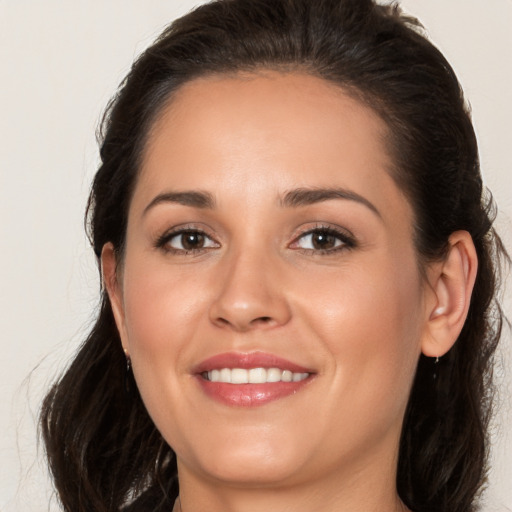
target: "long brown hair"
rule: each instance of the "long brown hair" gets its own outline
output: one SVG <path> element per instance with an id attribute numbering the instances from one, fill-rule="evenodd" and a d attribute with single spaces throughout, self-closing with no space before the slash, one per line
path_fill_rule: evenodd
<path id="1" fill-rule="evenodd" d="M 475 510 L 475 499 L 485 479 L 487 452 L 487 427 L 491 413 L 492 359 L 500 334 L 504 314 L 495 300 L 500 257 L 508 257 L 492 226 L 494 215 L 493 202 L 482 186 L 475 134 L 457 78 L 443 55 L 424 37 L 417 21 L 403 15 L 397 7 L 378 5 L 371 0 L 219 0 L 200 7 L 172 24 L 137 60 L 106 111 L 101 130 L 101 163 L 94 180 L 87 213 L 89 236 L 98 260 L 104 243 L 111 242 L 119 254 L 123 252 L 128 210 L 147 136 L 157 113 L 181 85 L 199 76 L 261 69 L 300 70 L 333 82 L 374 109 L 389 125 L 389 147 L 395 162 L 393 176 L 408 198 L 415 212 L 415 240 L 419 261 L 423 264 L 443 256 L 451 232 L 466 229 L 473 238 L 480 262 L 467 321 L 456 344 L 434 369 L 434 362 L 421 355 L 404 422 L 399 456 L 397 488 L 402 501 L 415 512 L 469 512 Z M 41 428 L 51 470 L 62 505 L 68 512 L 117 511 L 135 502 L 134 509 L 171 507 L 178 492 L 175 455 L 150 420 L 130 373 L 125 372 L 125 359 L 107 296 L 102 292 L 100 312 L 94 327 L 65 373 L 49 392 L 41 410 Z"/>

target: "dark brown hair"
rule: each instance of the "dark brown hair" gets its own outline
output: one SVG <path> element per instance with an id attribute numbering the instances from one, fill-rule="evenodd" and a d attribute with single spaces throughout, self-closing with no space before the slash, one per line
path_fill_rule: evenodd
<path id="1" fill-rule="evenodd" d="M 152 46 L 139 57 L 106 111 L 101 130 L 101 165 L 95 177 L 89 203 L 87 220 L 91 242 L 98 259 L 105 243 L 112 242 L 118 254 L 122 254 L 129 207 L 147 135 L 157 114 L 182 84 L 200 76 L 272 69 L 286 72 L 301 71 L 328 80 L 372 107 L 385 121 L 389 129 L 388 145 L 396 166 L 391 173 L 412 204 L 415 215 L 415 240 L 420 264 L 443 257 L 451 232 L 465 229 L 472 235 L 478 256 L 479 268 L 467 321 L 454 348 L 435 367 L 432 360 L 421 355 L 405 418 L 399 454 L 397 488 L 404 503 L 416 512 L 469 512 L 475 510 L 475 498 L 484 483 L 487 453 L 487 428 L 491 407 L 492 357 L 500 335 L 503 315 L 495 299 L 500 255 L 507 256 L 492 226 L 494 215 L 491 198 L 485 195 L 480 174 L 476 138 L 457 77 L 441 53 L 425 38 L 417 21 L 402 14 L 396 6 L 382 6 L 368 0 L 220 0 L 202 6 L 170 25 Z M 125 359 L 107 295 L 103 292 L 97 322 L 65 373 L 49 392 L 42 407 L 41 426 L 51 471 L 64 509 L 71 512 L 117 511 L 133 502 L 133 509 L 171 507 L 178 492 L 175 456 L 149 418 L 130 373 L 125 372 Z"/>

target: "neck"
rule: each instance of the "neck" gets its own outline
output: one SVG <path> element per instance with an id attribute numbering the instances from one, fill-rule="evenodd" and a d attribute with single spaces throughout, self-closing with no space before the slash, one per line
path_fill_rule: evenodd
<path id="1" fill-rule="evenodd" d="M 396 505 L 396 506 L 393 510 L 396 512 L 411 512 L 399 499 Z M 174 505 L 173 511 L 171 512 L 185 512 L 181 504 L 181 501 L 179 496 Z"/>
<path id="2" fill-rule="evenodd" d="M 199 479 L 182 466 L 179 471 L 180 479 L 180 495 L 172 512 L 269 512 L 309 512 L 313 511 L 332 512 L 406 512 L 410 510 L 399 499 L 396 490 L 394 465 L 388 472 L 372 473 L 366 470 L 353 471 L 349 474 L 332 473 L 326 478 L 284 486 L 254 486 L 245 488 L 239 485 L 235 487 L 216 482 Z"/>

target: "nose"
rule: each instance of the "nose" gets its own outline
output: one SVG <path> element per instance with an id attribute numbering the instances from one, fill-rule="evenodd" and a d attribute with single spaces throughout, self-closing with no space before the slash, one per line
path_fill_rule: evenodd
<path id="1" fill-rule="evenodd" d="M 216 326 L 242 332 L 258 329 L 268 329 L 287 324 L 291 317 L 291 313 L 289 305 L 286 299 L 286 289 L 283 282 L 279 277 L 279 270 L 269 257 L 254 253 L 250 254 L 238 254 L 223 263 L 225 269 L 218 277 L 220 281 L 219 292 L 212 302 L 210 309 L 210 319 Z"/>

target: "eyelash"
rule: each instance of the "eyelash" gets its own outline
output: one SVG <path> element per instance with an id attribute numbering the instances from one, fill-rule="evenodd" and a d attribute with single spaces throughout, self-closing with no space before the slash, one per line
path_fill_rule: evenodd
<path id="1" fill-rule="evenodd" d="M 296 248 L 295 250 L 305 254 L 331 255 L 341 251 L 350 250 L 356 247 L 356 242 L 353 236 L 344 231 L 325 225 L 318 225 L 302 232 L 293 240 L 290 246 L 297 244 L 302 239 L 306 236 L 319 233 L 334 237 L 342 243 L 338 246 L 330 249 L 320 249 Z M 190 250 L 173 248 L 168 245 L 171 240 L 181 235 L 188 234 L 194 234 L 203 236 L 217 244 L 219 244 L 203 230 L 193 227 L 185 227 L 167 232 L 160 236 L 155 243 L 155 247 L 163 250 L 167 253 L 179 255 L 199 255 L 215 247 L 204 247 Z"/>
<path id="2" fill-rule="evenodd" d="M 343 251 L 350 250 L 356 247 L 356 242 L 353 236 L 343 230 L 337 229 L 330 226 L 320 224 L 302 232 L 293 240 L 292 245 L 297 243 L 300 240 L 309 235 L 322 233 L 328 236 L 332 236 L 341 241 L 340 245 L 331 249 L 311 249 L 297 248 L 296 250 L 306 254 L 331 255 Z"/>
<path id="3" fill-rule="evenodd" d="M 203 236 L 208 239 L 213 241 L 215 240 L 203 230 L 191 226 L 181 228 L 167 232 L 160 236 L 155 243 L 155 247 L 161 249 L 167 253 L 179 255 L 199 255 L 211 249 L 210 247 L 201 248 L 188 250 L 184 249 L 177 249 L 169 246 L 170 241 L 175 238 L 185 234 L 194 234 Z"/>

